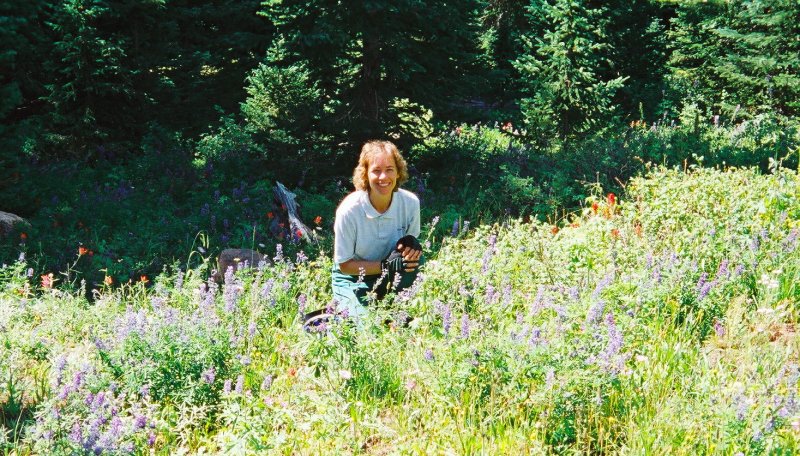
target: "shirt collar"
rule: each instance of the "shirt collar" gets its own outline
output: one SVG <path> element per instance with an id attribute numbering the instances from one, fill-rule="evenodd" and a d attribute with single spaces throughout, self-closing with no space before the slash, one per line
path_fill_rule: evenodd
<path id="1" fill-rule="evenodd" d="M 392 200 L 389 207 L 384 213 L 380 213 L 374 208 L 369 199 L 369 195 L 367 191 L 363 191 L 360 199 L 360 203 L 368 219 L 383 218 L 391 218 L 392 207 L 395 199 L 393 194 Z"/>

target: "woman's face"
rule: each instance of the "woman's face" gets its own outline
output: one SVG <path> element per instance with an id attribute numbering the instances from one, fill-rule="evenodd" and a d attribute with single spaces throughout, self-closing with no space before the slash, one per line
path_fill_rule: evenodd
<path id="1" fill-rule="evenodd" d="M 390 196 L 392 193 L 396 184 L 397 174 L 397 168 L 392 153 L 384 152 L 376 155 L 371 159 L 367 170 L 370 189 L 370 192 L 377 195 Z"/>

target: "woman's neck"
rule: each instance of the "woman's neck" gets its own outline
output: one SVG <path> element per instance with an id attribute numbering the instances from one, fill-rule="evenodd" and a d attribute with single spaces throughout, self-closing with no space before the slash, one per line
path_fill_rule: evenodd
<path id="1" fill-rule="evenodd" d="M 375 208 L 377 212 L 382 213 L 386 212 L 391 205 L 393 193 L 385 197 L 377 194 L 373 192 L 369 192 L 368 194 L 371 205 Z"/>

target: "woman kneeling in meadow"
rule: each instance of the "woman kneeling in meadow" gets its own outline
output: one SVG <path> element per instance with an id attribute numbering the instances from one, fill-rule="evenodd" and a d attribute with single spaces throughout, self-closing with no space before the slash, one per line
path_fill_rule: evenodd
<path id="1" fill-rule="evenodd" d="M 366 313 L 369 292 L 374 291 L 379 299 L 390 289 L 399 291 L 410 286 L 415 280 L 422 257 L 421 247 L 417 239 L 420 233 L 420 204 L 416 195 L 398 187 L 408 180 L 407 163 L 395 145 L 388 141 L 369 141 L 363 145 L 357 166 L 354 170 L 353 181 L 356 190 L 344 198 L 337 209 L 334 225 L 335 240 L 332 279 L 334 298 L 338 303 L 338 308 L 347 312 L 350 317 L 357 319 Z"/>

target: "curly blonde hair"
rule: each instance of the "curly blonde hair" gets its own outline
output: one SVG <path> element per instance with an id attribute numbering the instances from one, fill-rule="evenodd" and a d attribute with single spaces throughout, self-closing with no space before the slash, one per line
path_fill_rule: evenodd
<path id="1" fill-rule="evenodd" d="M 409 179 L 407 162 L 403 157 L 396 146 L 392 142 L 383 140 L 369 140 L 362 147 L 357 167 L 353 170 L 353 184 L 357 190 L 369 191 L 369 186 L 368 171 L 371 161 L 376 155 L 384 153 L 391 153 L 397 168 L 397 175 L 396 184 L 393 190 L 395 192 Z"/>

